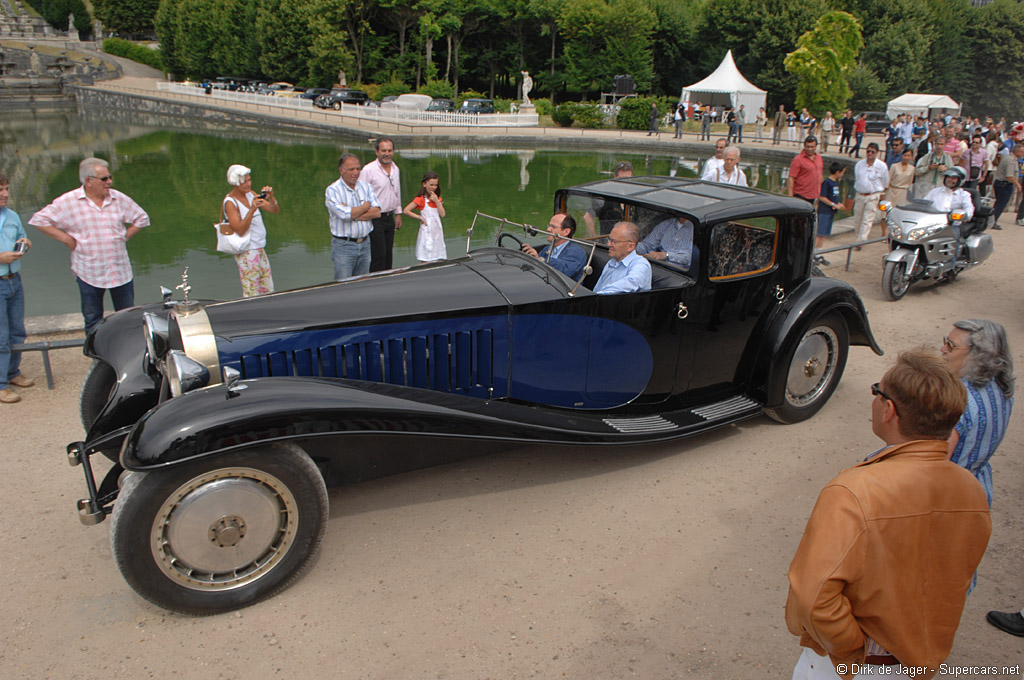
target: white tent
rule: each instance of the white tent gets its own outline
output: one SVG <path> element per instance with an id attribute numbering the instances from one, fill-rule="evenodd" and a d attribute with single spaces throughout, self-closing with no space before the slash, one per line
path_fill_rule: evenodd
<path id="1" fill-rule="evenodd" d="M 737 68 L 731 50 L 729 50 L 716 70 L 704 79 L 682 89 L 681 102 L 694 102 L 699 101 L 706 105 L 719 106 L 732 106 L 738 109 L 740 105 L 744 105 L 747 122 L 753 122 L 760 107 L 766 106 L 766 91 L 758 88 L 748 81 Z"/>
<path id="2" fill-rule="evenodd" d="M 886 115 L 891 119 L 900 114 L 908 113 L 925 117 L 929 119 L 937 115 L 944 115 L 948 113 L 958 115 L 961 110 L 961 105 L 948 96 L 933 94 L 918 94 L 908 93 L 889 101 L 887 106 Z"/>

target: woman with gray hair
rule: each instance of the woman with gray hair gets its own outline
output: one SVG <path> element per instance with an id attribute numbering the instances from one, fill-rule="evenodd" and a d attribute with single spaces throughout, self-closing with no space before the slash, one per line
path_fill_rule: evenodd
<path id="1" fill-rule="evenodd" d="M 275 292 L 270 265 L 264 249 L 266 245 L 266 231 L 262 218 L 261 209 L 278 214 L 279 208 L 271 186 L 264 186 L 259 195 L 253 192 L 250 167 L 235 164 L 227 169 L 227 182 L 234 187 L 225 197 L 222 204 L 224 219 L 237 235 L 250 234 L 250 249 L 233 256 L 238 266 L 244 298 Z"/>
<path id="2" fill-rule="evenodd" d="M 965 385 L 968 397 L 967 406 L 949 441 L 950 459 L 973 473 L 984 487 L 990 507 L 992 500 L 992 471 L 989 461 L 1004 437 L 1012 410 L 1015 384 L 1012 359 L 1004 327 L 999 323 L 987 320 L 970 319 L 955 322 L 952 331 L 943 340 L 941 351 L 943 357 Z"/>

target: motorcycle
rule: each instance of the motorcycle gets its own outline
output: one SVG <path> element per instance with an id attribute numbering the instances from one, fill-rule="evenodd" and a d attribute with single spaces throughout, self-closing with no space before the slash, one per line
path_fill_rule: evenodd
<path id="1" fill-rule="evenodd" d="M 901 299 L 912 284 L 926 280 L 953 280 L 960 272 L 980 264 L 993 253 L 993 243 L 990 235 L 983 232 L 994 222 L 993 214 L 994 200 L 990 197 L 980 197 L 976 189 L 969 189 L 975 208 L 973 220 L 964 220 L 966 214 L 958 212 L 946 213 L 937 209 L 928 201 L 916 199 L 897 207 L 887 200 L 879 203 L 889 230 L 890 252 L 885 256 L 882 280 L 882 291 L 885 298 L 894 301 Z"/>

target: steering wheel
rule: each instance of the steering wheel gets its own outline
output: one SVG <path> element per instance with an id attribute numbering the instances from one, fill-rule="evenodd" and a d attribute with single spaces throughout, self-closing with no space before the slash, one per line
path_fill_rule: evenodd
<path id="1" fill-rule="evenodd" d="M 517 236 L 511 233 L 507 232 L 503 232 L 498 239 L 498 247 L 509 247 L 503 245 L 504 238 L 508 238 L 512 240 L 518 245 L 517 250 L 521 250 L 524 244 Z"/>

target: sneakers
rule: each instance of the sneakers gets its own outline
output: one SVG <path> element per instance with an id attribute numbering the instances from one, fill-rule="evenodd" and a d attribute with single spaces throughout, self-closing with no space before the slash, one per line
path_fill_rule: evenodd
<path id="1" fill-rule="evenodd" d="M 1024 226 L 1024 219 L 1019 219 L 1015 221 L 1018 226 Z"/>
<path id="2" fill-rule="evenodd" d="M 0 403 L 13 404 L 21 401 L 21 397 L 10 388 L 6 388 L 0 391 Z"/>
<path id="3" fill-rule="evenodd" d="M 1002 230 L 1002 228 L 999 224 L 995 223 L 997 224 L 993 224 L 992 229 L 997 230 Z"/>
<path id="4" fill-rule="evenodd" d="M 31 379 L 22 374 L 20 374 L 9 381 L 9 384 L 16 386 L 16 387 L 27 388 L 34 386 L 35 384 L 34 380 Z"/>
<path id="5" fill-rule="evenodd" d="M 992 625 L 1006 632 L 1019 637 L 1024 637 L 1024 617 L 1019 613 L 1006 613 L 995 611 L 989 611 L 986 617 L 987 621 Z"/>
<path id="6" fill-rule="evenodd" d="M 818 255 L 813 257 L 813 262 L 816 264 L 827 266 L 831 264 L 824 256 Z"/>

